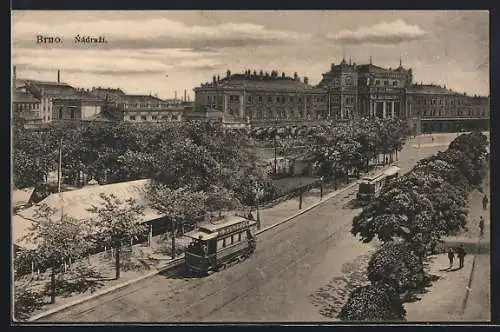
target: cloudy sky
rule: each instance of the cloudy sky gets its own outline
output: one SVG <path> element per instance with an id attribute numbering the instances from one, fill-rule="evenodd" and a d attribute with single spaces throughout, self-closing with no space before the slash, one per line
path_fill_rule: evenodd
<path id="1" fill-rule="evenodd" d="M 343 54 L 357 64 L 368 63 L 371 54 L 374 64 L 389 67 L 397 67 L 401 55 L 404 66 L 413 67 L 415 81 L 439 84 L 470 94 L 489 94 L 489 14 L 485 11 L 117 11 L 113 12 L 67 11 L 12 11 L 12 63 L 17 66 L 17 77 L 55 81 L 60 68 L 62 81 L 76 86 L 89 88 L 95 86 L 119 87 L 131 94 L 157 94 L 163 98 L 173 98 L 175 91 L 180 98 L 186 88 L 192 100 L 194 87 L 211 80 L 214 74 L 225 75 L 227 68 L 239 73 L 246 69 L 270 71 L 274 69 L 292 76 L 295 71 L 301 76 L 308 76 L 312 84 L 318 83 L 322 73 L 329 70 L 330 64 L 341 62 Z M 88 36 L 105 36 L 108 42 L 104 45 L 79 45 L 72 42 L 76 34 Z M 41 45 L 36 43 L 36 35 L 63 37 L 63 43 L 56 45 Z"/>

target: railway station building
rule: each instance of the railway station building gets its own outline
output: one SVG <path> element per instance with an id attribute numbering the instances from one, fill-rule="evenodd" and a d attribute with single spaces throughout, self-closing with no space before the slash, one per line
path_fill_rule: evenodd
<path id="1" fill-rule="evenodd" d="M 344 59 L 338 64 L 332 63 L 328 72 L 323 73 L 320 82 L 314 86 L 310 84 L 308 77 L 300 78 L 296 72 L 292 77 L 274 70 L 270 72 L 250 70 L 235 74 L 228 70 L 223 78 L 218 75 L 214 75 L 211 82 L 203 83 L 194 89 L 195 95 L 195 102 L 192 113 L 194 117 L 210 119 L 212 114 L 216 114 L 220 117 L 230 117 L 252 129 L 275 127 L 308 127 L 326 124 L 332 121 L 347 121 L 358 118 L 392 118 L 405 120 L 415 132 L 451 131 L 477 129 L 485 130 L 489 128 L 490 109 L 488 96 L 470 96 L 433 84 L 414 84 L 413 72 L 412 68 L 405 68 L 401 60 L 396 68 L 384 68 L 373 64 L 371 58 L 369 63 L 360 65 Z"/>

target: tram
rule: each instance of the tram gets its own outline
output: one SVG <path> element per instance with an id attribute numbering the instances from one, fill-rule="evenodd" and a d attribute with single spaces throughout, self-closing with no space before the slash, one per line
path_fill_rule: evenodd
<path id="1" fill-rule="evenodd" d="M 393 179 L 399 177 L 400 167 L 393 165 L 387 169 L 382 173 L 378 175 L 369 177 L 364 177 L 359 185 L 357 196 L 357 204 L 361 206 L 366 205 L 376 197 L 384 185 Z"/>
<path id="2" fill-rule="evenodd" d="M 238 262 L 240 262 L 252 255 L 256 247 L 256 240 L 252 230 L 257 222 L 238 216 L 230 216 L 216 222 L 204 222 L 199 224 L 198 229 L 185 234 L 185 235 L 193 240 L 186 249 L 185 254 L 185 265 L 188 272 L 201 275 L 206 275 L 212 271 L 218 271 Z"/>

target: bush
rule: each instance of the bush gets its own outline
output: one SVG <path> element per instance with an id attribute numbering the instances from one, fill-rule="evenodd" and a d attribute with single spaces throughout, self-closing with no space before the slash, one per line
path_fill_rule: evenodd
<path id="1" fill-rule="evenodd" d="M 425 274 L 423 265 L 407 243 L 390 241 L 384 244 L 378 251 L 374 253 L 368 265 L 368 278 L 373 284 L 380 283 L 386 284 L 390 286 L 397 292 L 401 294 L 407 291 L 414 290 L 424 286 Z"/>
<path id="2" fill-rule="evenodd" d="M 36 292 L 31 291 L 25 289 L 17 288 L 15 289 L 14 310 L 14 315 L 15 319 L 20 320 L 25 320 L 29 318 L 30 314 L 36 310 L 41 309 L 44 304 L 44 296 Z"/>
<path id="3" fill-rule="evenodd" d="M 344 321 L 404 321 L 406 313 L 401 300 L 395 290 L 386 285 L 380 284 L 357 287 L 350 295 L 346 303 L 339 314 L 338 318 Z"/>

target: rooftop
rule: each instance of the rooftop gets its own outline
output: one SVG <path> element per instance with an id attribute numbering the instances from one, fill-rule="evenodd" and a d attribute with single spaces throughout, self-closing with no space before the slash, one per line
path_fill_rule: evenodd
<path id="1" fill-rule="evenodd" d="M 430 94 L 443 94 L 458 95 L 459 93 L 454 91 L 450 89 L 447 89 L 446 86 L 441 87 L 440 85 L 428 84 L 413 84 L 408 90 L 409 93 Z"/>
<path id="2" fill-rule="evenodd" d="M 217 81 L 215 77 L 213 81 L 209 83 L 203 84 L 196 89 L 205 88 L 221 87 L 224 88 L 234 88 L 257 89 L 284 90 L 295 91 L 299 90 L 303 91 L 306 90 L 313 91 L 319 89 L 299 79 L 298 76 L 294 77 L 285 76 L 283 72 L 280 76 L 275 70 L 270 73 L 258 72 L 260 73 L 247 71 L 246 73 L 231 74 Z M 307 77 L 303 79 L 307 81 Z"/>
<path id="3" fill-rule="evenodd" d="M 26 92 L 22 92 L 16 91 L 15 93 L 14 91 L 12 98 L 13 102 L 22 103 L 38 103 L 41 101 L 40 100 L 36 98 L 30 93 Z"/>
<path id="4" fill-rule="evenodd" d="M 145 206 L 144 216 L 141 219 L 141 223 L 160 218 L 164 216 L 150 206 L 146 196 L 146 192 L 150 179 L 141 180 L 118 183 L 106 185 L 97 185 L 85 187 L 81 189 L 53 194 L 49 196 L 36 205 L 27 209 L 21 211 L 13 217 L 12 224 L 12 239 L 15 243 L 28 248 L 29 244 L 24 243 L 21 239 L 26 233 L 31 224 L 36 218 L 36 207 L 44 203 L 57 211 L 52 217 L 58 219 L 64 214 L 77 220 L 87 220 L 94 215 L 87 210 L 93 206 L 99 206 L 103 201 L 100 196 L 100 194 L 114 195 L 119 199 L 123 201 L 132 197 L 139 204 Z"/>

